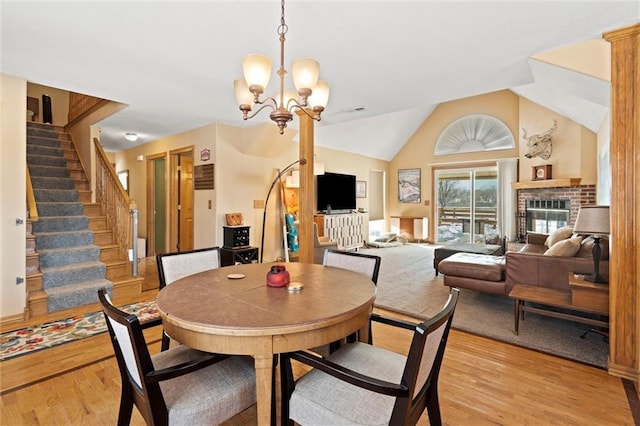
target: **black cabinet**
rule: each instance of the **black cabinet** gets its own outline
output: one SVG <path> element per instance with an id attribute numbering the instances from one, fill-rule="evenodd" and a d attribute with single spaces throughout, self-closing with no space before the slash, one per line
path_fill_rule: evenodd
<path id="1" fill-rule="evenodd" d="M 221 266 L 229 266 L 234 265 L 238 263 L 243 264 L 247 264 L 253 261 L 258 261 L 258 247 L 232 248 L 224 248 L 224 247 L 220 249 L 221 259 Z"/>
<path id="2" fill-rule="evenodd" d="M 250 245 L 250 235 L 249 226 L 223 226 L 224 243 L 222 247 L 229 248 L 248 248 Z"/>

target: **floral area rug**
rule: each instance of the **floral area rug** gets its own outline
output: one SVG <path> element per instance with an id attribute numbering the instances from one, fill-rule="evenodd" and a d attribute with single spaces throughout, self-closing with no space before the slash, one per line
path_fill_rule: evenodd
<path id="1" fill-rule="evenodd" d="M 47 323 L 0 334 L 0 361 L 6 360 L 62 344 L 89 337 L 105 332 L 107 328 L 104 315 L 101 311 L 72 317 Z M 135 314 L 141 322 L 152 320 L 159 315 L 154 300 L 150 300 L 121 306 L 120 309 L 126 312 Z"/>

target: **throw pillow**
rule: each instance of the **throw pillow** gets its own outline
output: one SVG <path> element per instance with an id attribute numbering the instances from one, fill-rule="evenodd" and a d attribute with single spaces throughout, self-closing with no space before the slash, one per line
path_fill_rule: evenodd
<path id="1" fill-rule="evenodd" d="M 550 256 L 573 257 L 579 250 L 581 245 L 582 237 L 579 236 L 568 239 L 562 240 L 557 242 L 550 248 L 543 255 Z"/>
<path id="2" fill-rule="evenodd" d="M 573 233 L 573 228 L 568 226 L 564 227 L 558 229 L 554 232 L 548 236 L 545 242 L 545 245 L 550 248 L 556 243 L 561 240 L 565 240 L 571 237 Z"/>

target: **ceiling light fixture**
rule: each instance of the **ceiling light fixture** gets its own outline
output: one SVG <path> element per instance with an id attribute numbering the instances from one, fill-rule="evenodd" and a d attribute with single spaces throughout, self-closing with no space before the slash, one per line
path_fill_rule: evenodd
<path id="1" fill-rule="evenodd" d="M 281 0 L 281 22 L 277 31 L 280 42 L 280 67 L 277 72 L 280 79 L 280 86 L 277 98 L 271 97 L 261 100 L 260 97 L 263 93 L 269 81 L 271 73 L 271 60 L 263 54 L 251 54 L 244 57 L 242 63 L 244 79 L 234 80 L 234 92 L 244 120 L 254 117 L 267 106 L 271 108 L 270 118 L 277 123 L 281 134 L 283 134 L 288 122 L 293 120 L 293 110 L 297 108 L 303 111 L 313 119 L 319 121 L 328 101 L 329 91 L 328 82 L 319 80 L 319 63 L 313 59 L 301 58 L 292 62 L 292 76 L 297 92 L 285 91 L 284 84 L 284 78 L 287 73 L 284 67 L 284 48 L 285 38 L 288 28 L 285 22 L 284 9 L 284 0 Z M 261 105 L 259 109 L 249 116 L 253 104 Z"/>
<path id="2" fill-rule="evenodd" d="M 128 141 L 132 141 L 133 142 L 137 141 L 138 137 L 138 136 L 136 133 L 132 132 L 127 132 L 126 134 L 125 132 L 125 137 Z"/>

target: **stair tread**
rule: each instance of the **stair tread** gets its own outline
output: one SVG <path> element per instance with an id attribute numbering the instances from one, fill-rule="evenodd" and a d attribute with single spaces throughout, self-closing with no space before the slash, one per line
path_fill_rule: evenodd
<path id="1" fill-rule="evenodd" d="M 73 293 L 88 289 L 105 287 L 112 288 L 114 283 L 105 279 L 98 279 L 96 280 L 86 281 L 81 283 L 77 283 L 49 288 L 44 290 L 50 297 L 53 294 L 59 295 L 64 294 Z"/>
<path id="2" fill-rule="evenodd" d="M 91 261 L 89 262 L 77 263 L 60 266 L 46 267 L 41 267 L 41 271 L 44 273 L 58 272 L 65 271 L 70 271 L 82 269 L 86 269 L 103 266 L 107 266 L 103 262 L 99 261 Z"/>
<path id="3" fill-rule="evenodd" d="M 65 235 L 68 234 L 89 233 L 93 233 L 92 231 L 88 230 L 77 230 L 73 231 L 67 231 L 47 232 L 40 232 L 36 233 L 36 236 L 47 236 L 59 234 Z"/>
<path id="4" fill-rule="evenodd" d="M 94 244 L 95 245 L 83 245 L 75 246 L 61 247 L 49 249 L 40 249 L 38 252 L 42 254 L 53 253 L 59 253 L 73 251 L 80 251 L 92 249 L 96 248 L 100 249 L 100 247 Z"/>
<path id="5" fill-rule="evenodd" d="M 70 219 L 85 218 L 89 216 L 82 214 L 84 215 L 65 215 L 51 216 L 47 216 L 39 215 L 39 219 L 50 220 Z"/>

